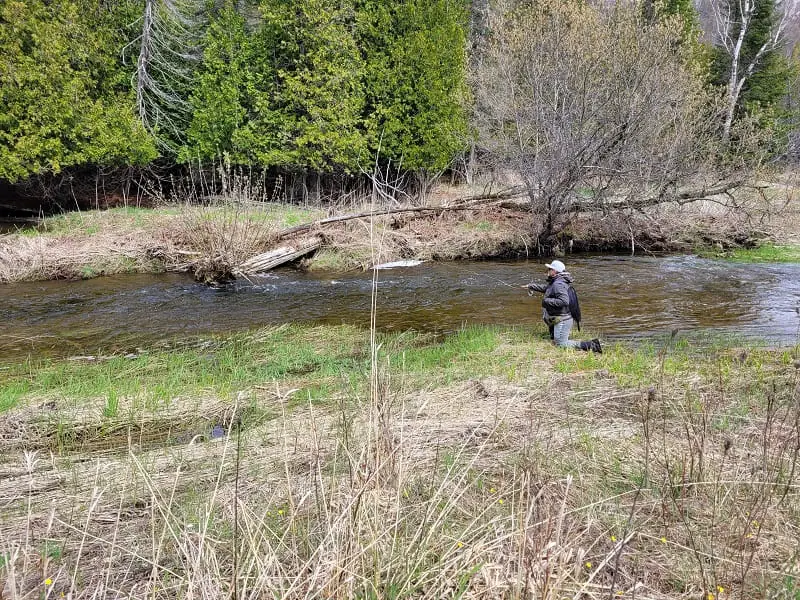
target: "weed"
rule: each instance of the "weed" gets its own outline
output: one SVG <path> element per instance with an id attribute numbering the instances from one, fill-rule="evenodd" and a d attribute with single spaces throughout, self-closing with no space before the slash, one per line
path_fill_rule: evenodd
<path id="1" fill-rule="evenodd" d="M 103 416 L 110 418 L 116 417 L 118 413 L 119 407 L 119 399 L 116 392 L 114 390 L 110 390 L 107 396 L 105 405 L 103 409 Z"/>
<path id="2" fill-rule="evenodd" d="M 739 248 L 728 251 L 714 252 L 707 252 L 701 253 L 717 258 L 722 258 L 736 262 L 751 263 L 770 263 L 793 262 L 800 262 L 800 246 L 773 245 L 765 244 L 755 248 L 745 249 Z"/>

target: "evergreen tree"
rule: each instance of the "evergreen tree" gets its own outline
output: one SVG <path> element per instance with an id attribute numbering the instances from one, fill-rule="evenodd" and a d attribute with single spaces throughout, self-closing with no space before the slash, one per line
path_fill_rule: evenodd
<path id="1" fill-rule="evenodd" d="M 146 163 L 157 156 L 152 140 L 135 117 L 129 80 L 119 58 L 125 42 L 120 33 L 125 31 L 117 25 L 131 14 L 132 2 L 120 1 L 107 8 L 89 0 L 9 0 L 0 4 L 0 178 L 15 181 L 36 174 L 59 171 L 68 166 L 91 164 L 105 165 Z"/>
<path id="2" fill-rule="evenodd" d="M 745 83 L 740 97 L 739 106 L 749 113 L 754 110 L 778 108 L 786 97 L 791 71 L 790 63 L 782 54 L 783 44 L 768 50 L 761 58 L 759 66 Z M 745 63 L 753 60 L 760 47 L 767 41 L 775 25 L 776 15 L 775 0 L 760 0 L 756 4 L 756 9 L 750 30 L 751 34 L 745 37 L 743 56 Z"/>
<path id="3" fill-rule="evenodd" d="M 189 136 L 190 144 L 183 156 L 206 158 L 225 154 L 232 162 L 256 164 L 265 167 L 278 166 L 296 170 L 330 171 L 336 169 L 355 170 L 364 147 L 361 117 L 363 102 L 363 64 L 352 33 L 353 10 L 346 3 L 333 0 L 263 0 L 260 5 L 261 21 L 252 35 L 247 33 L 243 17 L 237 13 L 233 2 L 229 3 L 210 29 L 196 90 L 192 98 L 194 114 Z"/>
<path id="4" fill-rule="evenodd" d="M 786 22 L 779 13 L 774 0 L 721 0 L 722 10 L 717 10 L 716 19 L 720 33 L 714 47 L 711 74 L 712 83 L 726 87 L 729 109 L 725 127 L 727 136 L 732 121 L 744 114 L 764 117 L 762 124 L 771 126 L 776 124 L 775 118 L 781 111 L 781 106 L 788 90 L 788 83 L 793 76 L 791 63 L 782 54 L 783 47 L 782 30 Z"/>
<path id="5" fill-rule="evenodd" d="M 359 44 L 366 59 L 366 128 L 371 155 L 401 163 L 405 168 L 439 170 L 445 168 L 457 153 L 466 145 L 467 131 L 466 40 L 468 32 L 469 11 L 465 0 L 362 0 L 357 5 L 357 27 Z"/>
<path id="6" fill-rule="evenodd" d="M 245 27 L 245 19 L 235 10 L 235 3 L 231 1 L 226 4 L 210 25 L 206 37 L 202 63 L 195 76 L 194 89 L 190 99 L 193 110 L 191 123 L 187 133 L 187 144 L 183 147 L 180 157 L 182 161 L 211 159 L 221 156 L 236 162 L 248 162 L 250 158 L 246 148 L 237 148 L 233 142 L 237 130 L 245 124 L 249 116 L 249 97 L 253 90 L 254 77 L 252 44 Z"/>

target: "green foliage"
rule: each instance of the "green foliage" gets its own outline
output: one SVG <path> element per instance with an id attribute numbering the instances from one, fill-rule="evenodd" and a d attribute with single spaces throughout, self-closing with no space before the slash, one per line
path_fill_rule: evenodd
<path id="1" fill-rule="evenodd" d="M 462 0 L 420 0 L 384 1 L 364 0 L 358 3 L 358 39 L 366 60 L 367 125 L 371 153 L 398 162 L 409 168 L 441 169 L 445 167 L 456 153 L 464 147 L 467 138 L 466 97 L 466 66 L 467 4 Z"/>
<path id="2" fill-rule="evenodd" d="M 261 21 L 256 31 L 248 35 L 243 18 L 231 4 L 225 7 L 210 28 L 196 91 L 192 98 L 195 112 L 184 157 L 208 158 L 223 155 L 233 162 L 316 170 L 355 169 L 364 148 L 361 118 L 363 104 L 362 61 L 352 33 L 352 10 L 347 4 L 328 0 L 263 0 L 260 5 Z"/>
<path id="3" fill-rule="evenodd" d="M 251 32 L 234 2 L 227 3 L 208 30 L 203 62 L 198 72 L 192 101 L 194 114 L 182 160 L 205 159 L 222 156 L 232 162 L 284 167 L 294 170 L 353 171 L 374 161 L 375 155 L 412 169 L 427 168 L 437 170 L 445 167 L 464 143 L 467 127 L 465 105 L 467 8 L 463 0 L 344 1 L 324 0 L 262 0 L 259 5 L 259 19 Z"/>
<path id="4" fill-rule="evenodd" d="M 463 145 L 467 133 L 465 56 L 468 12 L 465 0 L 259 0 L 256 13 L 252 4 L 233 1 L 210 3 L 191 22 L 202 23 L 185 35 L 203 33 L 203 56 L 196 68 L 185 54 L 174 40 L 184 39 L 168 28 L 178 25 L 157 4 L 155 16 L 163 26 L 152 33 L 168 37 L 148 50 L 152 54 L 142 96 L 142 114 L 136 114 L 133 85 L 144 4 L 141 0 L 98 3 L 87 0 L 9 0 L 0 7 L 0 178 L 13 181 L 75 165 L 145 164 L 157 158 L 157 147 L 184 162 L 222 157 L 231 163 L 284 168 L 295 171 L 357 171 L 378 157 L 412 169 L 443 169 Z M 189 108 L 188 122 L 172 113 Z"/>
<path id="5" fill-rule="evenodd" d="M 130 86 L 119 56 L 125 42 L 120 22 L 129 17 L 134 1 L 113 3 L 111 9 L 87 0 L 22 1 L 12 0 L 0 5 L 0 178 L 16 181 L 33 174 L 58 171 L 69 166 L 91 163 L 105 165 L 146 163 L 157 156 L 152 141 L 134 115 Z"/>
<path id="6" fill-rule="evenodd" d="M 797 64 L 784 56 L 780 47 L 767 51 L 759 60 L 751 76 L 747 78 L 737 102 L 737 116 L 747 115 L 755 117 L 761 127 L 775 129 L 786 116 L 782 106 L 788 92 L 789 83 L 797 74 Z M 760 50 L 769 39 L 778 17 L 774 0 L 756 0 L 755 12 L 745 35 L 740 58 L 740 69 L 746 69 L 753 63 Z M 728 84 L 732 67 L 730 53 L 717 46 L 713 51 L 713 59 L 711 72 L 712 82 L 722 87 Z M 733 0 L 726 0 L 730 2 L 735 16 L 740 5 Z M 737 36 L 739 31 L 735 26 L 732 33 Z"/>
<path id="7" fill-rule="evenodd" d="M 252 88 L 253 75 L 249 66 L 252 59 L 252 45 L 246 33 L 244 19 L 236 12 L 235 8 L 228 3 L 208 28 L 202 64 L 197 74 L 194 91 L 191 97 L 194 113 L 188 132 L 188 143 L 181 153 L 181 160 L 200 159 L 204 160 L 216 157 L 224 153 L 229 154 L 234 150 L 232 139 L 236 131 L 245 123 L 247 116 L 248 93 Z M 261 74 L 266 78 L 270 76 L 268 72 Z"/>
<path id="8" fill-rule="evenodd" d="M 266 22 L 256 37 L 261 63 L 269 56 L 274 77 L 268 82 L 263 81 L 255 96 L 256 113 L 243 135 L 243 141 L 262 163 L 318 170 L 330 170 L 335 167 L 354 169 L 363 146 L 363 139 L 359 126 L 363 97 L 361 80 L 362 64 L 359 52 L 352 34 L 352 10 L 347 3 L 333 0 L 264 0 L 260 8 Z M 265 143 L 260 139 L 261 131 L 273 132 Z"/>

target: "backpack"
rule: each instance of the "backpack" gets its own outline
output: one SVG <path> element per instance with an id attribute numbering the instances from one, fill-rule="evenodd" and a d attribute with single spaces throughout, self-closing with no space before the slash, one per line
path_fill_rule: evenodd
<path id="1" fill-rule="evenodd" d="M 580 326 L 581 320 L 581 311 L 577 294 L 573 287 L 571 285 L 568 287 L 569 307 L 569 312 L 577 326 L 578 331 L 582 330 Z"/>

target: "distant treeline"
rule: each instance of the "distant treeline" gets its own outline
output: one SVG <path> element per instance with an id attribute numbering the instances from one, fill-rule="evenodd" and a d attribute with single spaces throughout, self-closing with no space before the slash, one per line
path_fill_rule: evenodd
<path id="1" fill-rule="evenodd" d="M 419 173 L 439 173 L 472 148 L 524 173 L 534 164 L 551 168 L 552 147 L 574 147 L 578 158 L 567 179 L 527 183 L 534 198 L 549 184 L 560 192 L 573 188 L 588 148 L 574 131 L 592 141 L 609 114 L 585 112 L 612 107 L 608 100 L 593 99 L 567 121 L 563 97 L 587 92 L 569 81 L 616 78 L 619 89 L 631 94 L 629 108 L 655 90 L 637 90 L 632 67 L 615 60 L 647 51 L 656 64 L 669 65 L 656 85 L 669 90 L 670 78 L 679 77 L 698 105 L 720 104 L 714 115 L 725 148 L 736 151 L 736 120 L 747 116 L 752 128 L 768 129 L 778 135 L 758 139 L 779 154 L 794 123 L 789 92 L 795 88 L 797 68 L 782 44 L 782 20 L 773 0 L 711 0 L 714 33 L 703 37 L 696 12 L 690 0 L 625 4 L 616 17 L 607 4 L 564 13 L 571 0 L 556 3 L 502 0 L 134 0 L 4 0 L 0 5 L 0 179 L 10 183 L 87 166 L 102 167 L 223 163 L 294 173 L 359 174 L 379 164 Z M 609 172 L 620 169 L 608 156 L 630 156 L 631 123 L 647 123 L 648 115 L 615 112 L 616 125 L 598 150 Z M 612 43 L 591 28 L 628 30 L 631 49 L 606 58 Z M 566 22 L 564 32 L 587 31 L 574 50 L 546 37 L 547 30 Z M 673 125 L 653 133 L 647 143 L 658 147 L 660 136 L 675 134 Z M 513 74 L 501 58 L 508 52 L 518 53 Z M 587 71 L 586 75 L 563 68 L 569 60 Z M 545 38 L 525 40 L 540 24 Z M 542 52 L 549 53 L 554 62 L 537 64 Z M 542 70 L 539 75 L 524 72 L 528 63 Z M 584 66 L 580 55 L 600 57 Z M 662 109 L 657 118 L 676 119 Z M 514 24 L 527 20 L 532 24 L 525 29 Z M 535 44 L 539 54 L 524 57 Z M 647 41 L 651 29 L 658 40 Z"/>

